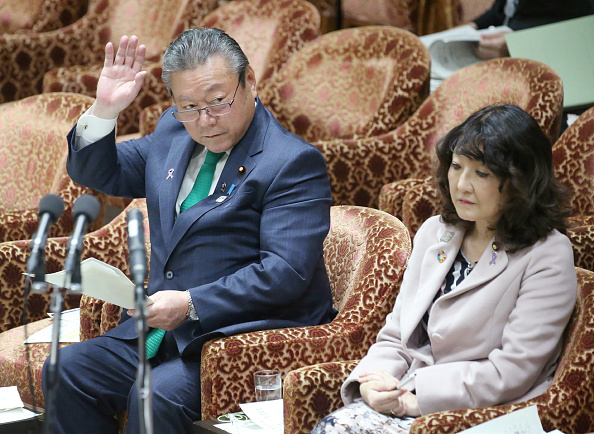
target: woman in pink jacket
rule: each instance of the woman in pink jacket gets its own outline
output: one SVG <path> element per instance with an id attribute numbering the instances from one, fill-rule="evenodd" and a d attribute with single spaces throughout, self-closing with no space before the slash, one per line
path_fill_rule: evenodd
<path id="1" fill-rule="evenodd" d="M 401 426 L 403 416 L 417 416 L 445 410 L 482 407 L 525 400 L 543 393 L 551 384 L 561 350 L 561 338 L 575 304 L 577 286 L 571 245 L 565 234 L 565 219 L 569 213 L 567 192 L 553 175 L 551 145 L 535 120 L 518 106 L 497 104 L 478 111 L 444 137 L 437 145 L 438 165 L 436 175 L 442 198 L 441 216 L 430 217 L 419 229 L 397 301 L 375 343 L 348 378 L 341 390 L 345 406 L 325 418 L 314 428 L 313 433 L 405 432 Z M 413 379 L 398 390 L 398 383 L 408 376 Z"/>

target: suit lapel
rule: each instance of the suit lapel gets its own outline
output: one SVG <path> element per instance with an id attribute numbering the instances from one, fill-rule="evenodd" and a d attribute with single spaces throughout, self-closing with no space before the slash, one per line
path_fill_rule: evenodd
<path id="1" fill-rule="evenodd" d="M 262 104 L 258 101 L 254 118 L 243 138 L 233 147 L 212 195 L 204 199 L 182 213 L 172 223 L 172 230 L 169 237 L 165 238 L 167 244 L 169 256 L 190 227 L 206 213 L 231 200 L 241 185 L 254 169 L 257 162 L 256 155 L 262 152 L 268 125 L 268 115 Z M 181 184 L 180 180 L 171 205 L 174 214 L 175 203 Z M 234 185 L 232 193 L 228 194 L 232 185 Z M 187 168 L 189 157 L 184 166 Z"/>
<path id="2" fill-rule="evenodd" d="M 174 139 L 162 175 L 165 182 L 162 182 L 159 194 L 159 202 L 161 225 L 164 239 L 169 240 L 175 221 L 175 206 L 181 185 L 191 158 L 197 144 L 185 133 Z"/>

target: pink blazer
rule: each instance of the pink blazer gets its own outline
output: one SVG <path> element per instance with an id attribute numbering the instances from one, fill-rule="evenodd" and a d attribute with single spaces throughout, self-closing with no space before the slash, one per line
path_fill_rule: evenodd
<path id="1" fill-rule="evenodd" d="M 441 296 L 432 306 L 428 326 L 429 343 L 423 346 L 421 340 L 421 321 L 440 287 L 460 248 L 465 233 L 461 228 L 441 223 L 438 215 L 425 221 L 414 239 L 414 246 L 394 309 L 374 344 L 343 385 L 342 398 L 346 405 L 359 396 L 358 373 L 383 369 L 398 379 L 416 370 L 416 393 L 422 415 L 445 410 L 482 407 L 525 400 L 543 393 L 551 383 L 561 349 L 561 338 L 574 307 L 577 293 L 577 284 L 570 241 L 556 230 L 532 246 L 511 254 L 499 250 L 493 259 L 494 250 L 488 247 L 469 276 L 449 294 Z M 445 260 L 441 263 L 437 256 L 443 257 L 445 252 Z"/>

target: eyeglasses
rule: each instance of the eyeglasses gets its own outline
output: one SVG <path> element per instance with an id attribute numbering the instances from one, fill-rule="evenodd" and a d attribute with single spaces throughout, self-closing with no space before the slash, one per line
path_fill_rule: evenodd
<path id="1" fill-rule="evenodd" d="M 179 112 L 176 106 L 173 107 L 172 115 L 179 121 L 183 123 L 195 121 L 199 119 L 201 114 L 203 111 L 214 117 L 220 116 L 228 114 L 231 110 L 232 105 L 234 101 L 240 82 L 239 79 L 234 93 L 231 102 L 227 103 L 222 103 L 209 106 L 199 109 L 192 109 L 180 111 Z"/>

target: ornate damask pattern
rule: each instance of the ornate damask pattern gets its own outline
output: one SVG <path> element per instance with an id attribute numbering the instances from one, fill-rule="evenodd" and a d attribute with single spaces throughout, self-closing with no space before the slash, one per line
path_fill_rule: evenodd
<path id="1" fill-rule="evenodd" d="M 325 325 L 254 332 L 211 341 L 205 344 L 202 353 L 201 391 L 202 395 L 202 417 L 206 419 L 238 409 L 238 403 L 254 401 L 255 397 L 252 373 L 260 369 L 279 369 L 285 374 L 297 368 L 333 360 L 351 360 L 363 357 L 393 307 L 410 251 L 410 239 L 405 227 L 394 217 L 380 211 L 367 208 L 346 206 L 331 208 L 331 228 L 324 244 L 324 254 L 331 285 L 334 303 L 339 312 L 334 321 Z"/>
<path id="2" fill-rule="evenodd" d="M 515 58 L 500 58 L 472 65 L 458 71 L 442 83 L 436 91 L 429 96 L 413 115 L 395 130 L 382 136 L 352 140 L 334 140 L 316 144 L 326 158 L 333 195 L 334 204 L 353 204 L 377 207 L 380 188 L 389 182 L 410 178 L 424 178 L 431 175 L 432 160 L 436 142 L 453 127 L 461 123 L 471 114 L 488 105 L 498 103 L 513 103 L 521 107 L 534 117 L 553 144 L 558 136 L 562 112 L 563 88 L 561 78 L 547 65 L 532 60 Z"/>
<path id="3" fill-rule="evenodd" d="M 400 125 L 413 113 L 428 94 L 430 59 L 428 51 L 416 36 L 404 30 L 390 27 L 369 26 L 328 33 L 313 41 L 291 57 L 260 94 L 261 99 L 284 127 L 310 142 L 322 141 L 339 138 L 346 139 L 375 136 L 388 132 Z"/>
<path id="4" fill-rule="evenodd" d="M 128 134 L 137 132 L 140 112 L 143 108 L 155 103 L 168 100 L 170 97 L 161 79 L 161 66 L 160 59 L 168 45 L 175 36 L 190 25 L 196 26 L 210 12 L 216 8 L 217 0 L 192 1 L 188 0 L 153 0 L 141 3 L 128 0 L 118 0 L 112 15 L 107 18 L 111 36 L 109 40 L 116 44 L 122 34 L 136 34 L 142 43 L 147 45 L 147 57 L 144 67 L 148 72 L 139 95 L 118 117 L 118 135 Z M 66 91 L 95 96 L 98 81 L 103 65 L 102 61 L 94 64 L 68 65 L 53 69 L 44 74 L 42 88 L 43 92 L 53 92 Z M 127 17 L 134 17 L 123 22 L 115 14 L 119 12 Z"/>
<path id="5" fill-rule="evenodd" d="M 354 361 L 329 362 L 301 368 L 288 372 L 283 381 L 284 430 L 284 434 L 291 434 L 308 433 L 324 417 L 343 405 L 340 393 L 341 386 L 358 363 L 359 359 Z"/>
<path id="6" fill-rule="evenodd" d="M 551 387 L 542 395 L 521 403 L 485 408 L 441 412 L 424 416 L 416 419 L 411 428 L 410 434 L 455 433 L 512 411 L 536 404 L 545 432 L 558 429 L 568 434 L 576 434 L 594 431 L 594 321 L 594 272 L 576 268 L 578 283 L 578 298 L 571 320 L 566 331 L 561 359 Z"/>
<path id="7" fill-rule="evenodd" d="M 45 194 L 53 193 L 63 197 L 65 204 L 65 212 L 51 229 L 50 236 L 65 236 L 73 230 L 72 205 L 76 198 L 85 193 L 95 194 L 103 205 L 106 196 L 75 184 L 66 173 L 66 163 L 68 148 L 66 135 L 81 114 L 91 106 L 94 100 L 88 96 L 64 93 L 38 95 L 0 106 L 0 165 L 4 168 L 0 174 L 0 242 L 31 238 L 38 225 L 38 203 Z M 100 214 L 90 229 L 95 229 L 102 224 L 106 207 L 102 205 Z"/>
<path id="8" fill-rule="evenodd" d="M 410 0 L 377 0 L 373 1 L 365 0 L 342 0 L 342 11 L 344 23 L 347 27 L 350 23 L 357 24 L 372 24 L 390 26 L 401 28 L 416 33 L 417 29 L 417 23 L 420 1 Z"/>
<path id="9" fill-rule="evenodd" d="M 54 30 L 71 24 L 83 16 L 87 9 L 88 0 L 24 0 L 20 1 L 10 0 L 0 0 L 0 34 L 21 33 L 46 32 Z"/>
<path id="10" fill-rule="evenodd" d="M 411 189 L 416 186 L 426 181 L 423 179 L 418 179 L 411 178 L 397 181 L 385 185 L 380 189 L 379 204 L 379 209 L 397 217 L 402 221 L 403 210 L 402 209 L 404 195 Z"/>
<path id="11" fill-rule="evenodd" d="M 0 323 L 3 331 L 0 335 L 0 375 L 0 386 L 16 385 L 24 402 L 32 404 L 27 371 L 25 345 L 23 344 L 24 326 L 14 327 L 21 323 L 24 278 L 22 274 L 26 269 L 26 261 L 28 257 L 28 246 L 26 241 L 0 244 L 0 279 L 1 286 Z M 82 259 L 93 257 L 120 269 L 129 276 L 126 212 L 136 207 L 144 214 L 144 230 L 147 255 L 150 255 L 148 219 L 145 199 L 139 199 L 132 202 L 128 208 L 109 224 L 84 237 L 84 242 Z M 80 299 L 81 315 L 80 339 L 83 340 L 98 336 L 116 325 L 121 313 L 121 308 L 87 296 L 79 296 L 67 295 L 65 308 L 78 307 Z M 50 348 L 49 344 L 29 344 L 35 403 L 43 407 L 43 397 L 41 387 L 41 374 L 43 363 L 49 354 Z M 31 294 L 29 298 L 29 320 L 28 331 L 29 335 L 49 324 L 49 319 L 45 319 L 49 310 L 49 294 Z M 61 270 L 66 253 L 67 237 L 48 239 L 46 251 L 47 273 Z"/>

